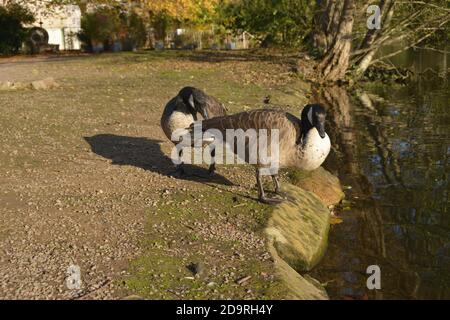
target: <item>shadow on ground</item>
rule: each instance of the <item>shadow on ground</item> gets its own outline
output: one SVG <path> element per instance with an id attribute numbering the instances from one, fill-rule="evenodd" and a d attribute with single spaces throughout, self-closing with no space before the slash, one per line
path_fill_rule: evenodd
<path id="1" fill-rule="evenodd" d="M 121 136 L 110 134 L 100 134 L 90 137 L 84 137 L 91 147 L 93 152 L 105 158 L 112 160 L 112 164 L 117 165 L 130 165 L 161 174 L 161 175 L 170 176 L 174 173 L 174 167 L 170 158 L 163 153 L 160 146 L 161 141 L 150 139 L 143 137 L 137 137 Z M 213 177 L 209 177 L 207 168 L 193 165 L 185 165 L 186 175 L 178 178 L 180 179 L 206 183 L 204 182 L 228 185 L 233 185 L 233 183 L 224 177 L 217 174 Z"/>

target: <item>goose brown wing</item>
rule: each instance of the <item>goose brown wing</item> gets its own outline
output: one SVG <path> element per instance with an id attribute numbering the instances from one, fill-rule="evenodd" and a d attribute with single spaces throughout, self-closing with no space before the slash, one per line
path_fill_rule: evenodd
<path id="1" fill-rule="evenodd" d="M 301 134 L 300 125 L 300 120 L 291 114 L 282 111 L 267 109 L 259 109 L 227 116 L 208 119 L 202 121 L 202 131 L 206 131 L 212 129 L 218 130 L 222 133 L 222 137 L 228 137 L 226 130 L 231 129 L 235 130 L 240 129 L 244 131 L 251 129 L 257 130 L 257 137 L 261 134 L 260 129 L 266 129 L 268 134 L 267 141 L 267 147 L 266 151 L 272 150 L 271 144 L 272 140 L 273 129 L 277 129 L 279 134 L 279 162 L 281 166 L 285 166 L 293 156 L 293 152 L 297 151 L 296 144 Z M 249 156 L 250 144 L 250 139 L 245 139 L 245 148 L 246 150 L 245 157 Z M 257 145 L 258 150 L 264 152 L 264 150 L 259 150 L 261 146 Z M 237 145 L 235 143 L 235 154 Z M 191 131 L 194 128 L 192 124 Z M 226 142 L 232 143 L 230 140 Z M 244 160 L 248 162 L 247 158 Z"/>
<path id="2" fill-rule="evenodd" d="M 212 119 L 202 120 L 203 131 L 210 129 L 217 129 L 224 132 L 227 129 L 241 129 L 245 130 L 252 129 L 277 129 L 285 131 L 288 130 L 298 131 L 300 129 L 299 124 L 299 120 L 294 116 L 288 113 L 281 111 L 269 109 L 260 109 L 239 113 L 233 115 L 217 117 Z"/>

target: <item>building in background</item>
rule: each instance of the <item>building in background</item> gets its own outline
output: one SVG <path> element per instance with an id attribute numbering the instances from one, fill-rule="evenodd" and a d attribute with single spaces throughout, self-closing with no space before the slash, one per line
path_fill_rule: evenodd
<path id="1" fill-rule="evenodd" d="M 47 6 L 49 0 L 34 1 L 16 0 L 14 2 L 21 4 L 29 8 L 35 16 L 36 20 L 34 24 L 28 27 L 41 27 L 45 29 L 49 36 L 49 45 L 55 45 L 59 46 L 59 50 L 80 50 L 81 44 L 76 34 L 81 30 L 81 11 L 78 5 Z M 10 1 L 6 0 L 0 0 L 0 5 L 5 5 Z"/>
<path id="2" fill-rule="evenodd" d="M 80 42 L 76 34 L 81 30 L 81 9 L 76 5 L 64 5 L 54 8 L 50 11 L 43 6 L 33 8 L 36 18 L 35 24 L 45 29 L 49 35 L 49 45 L 59 45 L 59 50 L 80 50 L 81 46 Z"/>

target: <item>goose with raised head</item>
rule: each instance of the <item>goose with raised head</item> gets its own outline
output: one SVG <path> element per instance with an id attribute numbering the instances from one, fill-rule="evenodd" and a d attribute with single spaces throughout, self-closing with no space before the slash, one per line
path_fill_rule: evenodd
<path id="1" fill-rule="evenodd" d="M 278 167 L 292 167 L 307 170 L 313 170 L 321 166 L 330 152 L 331 142 L 325 131 L 326 112 L 323 106 L 319 104 L 311 104 L 304 107 L 300 119 L 290 113 L 278 110 L 268 109 L 259 109 L 201 121 L 201 131 L 217 130 L 227 139 L 227 129 L 237 130 L 241 129 L 243 133 L 250 129 L 254 129 L 258 138 L 252 141 L 260 141 L 259 135 L 268 132 L 267 144 L 263 147 L 267 150 L 261 150 L 261 145 L 252 146 L 248 139 L 245 142 L 245 160 L 248 164 L 249 155 L 256 150 L 260 154 L 271 149 L 271 136 L 273 128 L 278 130 Z M 275 198 L 266 198 L 262 183 L 262 169 L 266 168 L 268 163 L 261 163 L 259 157 L 257 157 L 256 169 L 256 176 L 259 200 L 264 203 L 277 203 L 282 200 Z M 271 174 L 276 193 L 281 195 L 278 174 Z M 233 145 L 232 151 L 237 154 L 236 146 L 233 135 L 233 141 L 224 141 L 229 145 Z M 191 131 L 195 130 L 191 124 Z"/>
<path id="2" fill-rule="evenodd" d="M 200 114 L 203 119 L 208 119 L 219 116 L 224 116 L 228 113 L 226 107 L 215 98 L 206 94 L 202 90 L 192 87 L 185 87 L 180 90 L 178 94 L 167 103 L 163 112 L 161 119 L 161 126 L 167 138 L 175 144 L 179 141 L 172 141 L 173 135 L 178 130 L 186 129 L 198 119 L 198 114 Z M 176 172 L 179 174 L 184 174 L 183 163 L 176 166 Z M 212 163 L 209 169 L 210 174 L 213 174 L 215 170 L 215 165 Z M 179 157 L 182 158 L 182 149 L 179 152 Z M 214 149 L 211 153 L 212 157 L 214 157 Z"/>

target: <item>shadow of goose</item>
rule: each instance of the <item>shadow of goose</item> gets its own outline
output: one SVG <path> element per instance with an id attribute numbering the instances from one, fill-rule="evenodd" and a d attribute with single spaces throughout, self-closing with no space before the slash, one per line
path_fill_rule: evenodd
<path id="1" fill-rule="evenodd" d="M 161 149 L 160 143 L 163 141 L 150 139 L 143 137 L 138 137 L 122 136 L 111 134 L 101 134 L 90 137 L 84 137 L 94 153 L 108 159 L 112 160 L 112 165 L 130 165 L 167 176 L 171 176 L 174 171 L 174 167 L 171 160 Z M 233 185 L 233 183 L 224 177 L 217 174 L 213 177 L 209 177 L 207 168 L 194 165 L 185 165 L 187 174 L 178 178 L 180 179 L 205 183 L 213 183 L 225 185 Z"/>

